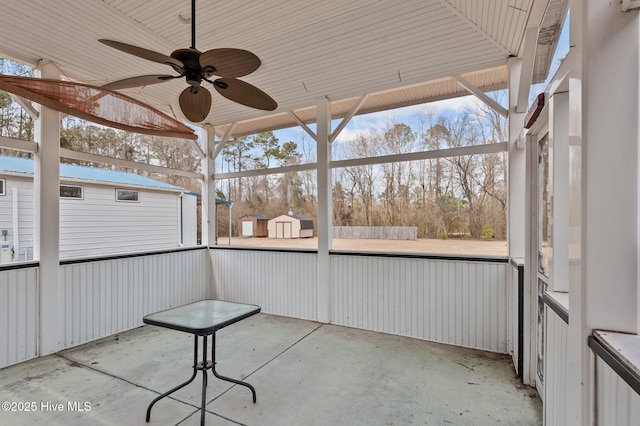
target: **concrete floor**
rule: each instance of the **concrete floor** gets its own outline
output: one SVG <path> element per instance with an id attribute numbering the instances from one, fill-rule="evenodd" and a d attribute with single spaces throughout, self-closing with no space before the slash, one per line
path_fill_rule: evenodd
<path id="1" fill-rule="evenodd" d="M 533 389 L 520 385 L 506 356 L 367 331 L 264 314 L 259 314 L 221 330 L 217 336 L 217 371 L 221 374 L 248 381 L 257 390 L 257 403 L 253 405 L 249 389 L 208 376 L 206 424 L 213 425 L 460 425 L 542 425 L 542 403 Z M 159 394 L 188 379 L 191 373 L 193 337 L 184 333 L 151 326 L 145 326 L 94 342 L 0 370 L 0 401 L 7 401 L 21 412 L 0 411 L 0 425 L 144 425 L 147 405 Z M 151 425 L 198 425 L 202 381 L 200 373 L 193 383 L 157 403 L 152 410 Z"/>

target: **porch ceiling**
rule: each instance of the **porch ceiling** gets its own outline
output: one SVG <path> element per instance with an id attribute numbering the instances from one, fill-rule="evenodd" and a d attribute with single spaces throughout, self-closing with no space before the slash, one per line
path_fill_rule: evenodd
<path id="1" fill-rule="evenodd" d="M 319 1 L 313 0 L 217 1 L 200 1 L 196 4 L 196 47 L 202 51 L 222 47 L 248 48 L 262 59 L 262 66 L 254 73 L 242 78 L 266 91 L 279 103 L 278 110 L 271 112 L 256 110 L 229 101 L 214 92 L 211 113 L 205 121 L 223 133 L 231 123 L 236 122 L 235 135 L 293 126 L 295 122 L 287 112 L 292 110 L 305 122 L 314 122 L 316 98 L 325 97 L 332 101 L 332 116 L 343 117 L 363 94 L 371 94 L 359 112 L 364 113 L 421 103 L 467 94 L 450 76 L 461 75 L 483 91 L 506 88 L 508 57 L 523 55 L 524 35 L 528 27 L 541 26 L 533 80 L 537 82 L 545 79 L 566 9 L 566 0 L 423 0 L 399 1 L 381 0 Z M 36 67 L 41 60 L 55 62 L 65 78 L 96 85 L 136 75 L 173 73 L 169 67 L 138 58 L 97 43 L 100 38 L 117 40 L 167 54 L 191 44 L 191 25 L 179 23 L 178 14 L 190 15 L 190 2 L 186 0 L 136 0 L 70 1 L 0 0 L 0 55 Z M 187 84 L 179 79 L 160 84 L 123 91 L 183 121 L 177 97 Z"/>

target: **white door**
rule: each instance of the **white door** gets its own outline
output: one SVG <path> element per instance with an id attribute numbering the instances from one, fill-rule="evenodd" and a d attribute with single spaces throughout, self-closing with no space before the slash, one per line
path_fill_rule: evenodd
<path id="1" fill-rule="evenodd" d="M 528 264 L 532 266 L 529 270 L 528 275 L 529 300 L 527 309 L 531 314 L 531 320 L 535 320 L 535 326 L 529 330 L 531 341 L 530 351 L 533 374 L 531 384 L 534 384 L 542 398 L 544 394 L 544 359 L 545 325 L 544 302 L 543 297 L 551 281 L 550 269 L 553 253 L 553 243 L 551 239 L 551 232 L 553 224 L 552 198 L 553 194 L 553 149 L 552 142 L 549 137 L 548 127 L 544 126 L 540 131 L 533 135 L 530 146 L 531 170 L 530 194 L 531 222 L 529 238 L 530 246 Z"/>
<path id="2" fill-rule="evenodd" d="M 253 222 L 249 221 L 243 221 L 242 224 L 242 236 L 253 236 Z"/>

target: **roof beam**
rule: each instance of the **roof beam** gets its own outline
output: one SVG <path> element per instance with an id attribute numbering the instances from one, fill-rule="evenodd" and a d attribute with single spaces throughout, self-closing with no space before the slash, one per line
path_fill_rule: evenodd
<path id="1" fill-rule="evenodd" d="M 317 142 L 317 135 L 293 112 L 291 111 L 287 111 L 288 115 L 306 132 Z"/>
<path id="2" fill-rule="evenodd" d="M 357 158 L 345 160 L 331 161 L 330 168 L 349 167 L 397 162 L 403 162 L 452 157 L 481 154 L 486 154 L 504 152 L 508 150 L 508 142 L 495 143 L 467 146 L 425 151 L 364 158 Z"/>
<path id="3" fill-rule="evenodd" d="M 15 138 L 0 136 L 0 148 L 4 148 L 24 152 L 34 153 L 38 152 L 38 144 L 34 142 L 30 141 L 26 141 Z"/>
<path id="4" fill-rule="evenodd" d="M 120 167 L 128 168 L 156 173 L 174 175 L 197 179 L 202 179 L 204 178 L 203 174 L 159 166 L 119 159 L 71 150 L 64 148 L 60 148 L 60 157 L 69 159 L 94 162 L 103 164 L 114 165 Z"/>
<path id="5" fill-rule="evenodd" d="M 237 122 L 233 122 L 229 127 L 223 136 L 217 143 L 215 149 L 211 155 L 211 159 L 215 160 L 229 140 L 237 124 Z"/>
<path id="6" fill-rule="evenodd" d="M 349 122 L 357 113 L 370 95 L 366 94 L 361 97 L 350 111 L 342 120 L 337 127 L 331 134 L 329 138 L 329 143 L 333 142 L 344 128 Z"/>
<path id="7" fill-rule="evenodd" d="M 518 93 L 516 109 L 516 113 L 524 113 L 527 111 L 529 103 L 529 95 L 532 78 L 534 70 L 536 52 L 539 29 L 539 27 L 531 27 L 526 29 L 525 36 L 524 47 L 520 74 L 520 78 L 518 86 Z"/>
<path id="8" fill-rule="evenodd" d="M 244 177 L 249 177 L 295 172 L 317 169 L 317 163 L 308 163 L 306 164 L 302 164 L 278 167 L 276 168 L 263 169 L 247 170 L 239 172 L 218 173 L 215 175 L 215 179 L 230 179 Z"/>
<path id="9" fill-rule="evenodd" d="M 202 148 L 197 142 L 197 141 L 192 139 L 188 139 L 188 140 L 196 154 L 199 158 L 200 160 L 204 158 L 206 158 L 206 154 L 204 152 Z"/>
<path id="10" fill-rule="evenodd" d="M 508 115 L 508 111 L 498 103 L 468 81 L 459 75 L 453 75 L 451 78 L 455 80 L 461 86 L 497 112 L 506 118 Z"/>
<path id="11" fill-rule="evenodd" d="M 39 113 L 35 108 L 30 101 L 22 97 L 9 93 L 9 94 L 13 100 L 21 106 L 31 117 L 34 120 L 38 119 L 39 115 Z"/>
<path id="12" fill-rule="evenodd" d="M 400 154 L 332 161 L 328 164 L 330 168 L 338 168 L 381 164 L 393 162 L 402 162 L 470 155 L 506 152 L 508 149 L 508 142 L 495 143 L 442 149 Z M 245 177 L 251 177 L 302 171 L 317 169 L 317 163 L 308 163 L 295 165 L 264 169 L 246 170 L 239 172 L 232 172 L 216 174 L 215 179 L 229 179 Z"/>

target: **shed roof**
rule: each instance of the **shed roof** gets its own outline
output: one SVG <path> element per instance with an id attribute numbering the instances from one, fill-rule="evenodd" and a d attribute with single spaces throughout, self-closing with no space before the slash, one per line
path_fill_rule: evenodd
<path id="1" fill-rule="evenodd" d="M 183 188 L 133 173 L 114 170 L 96 168 L 64 163 L 60 163 L 60 178 L 75 179 L 90 182 L 96 182 L 155 188 L 178 191 L 184 191 Z M 29 158 L 0 155 L 0 172 L 6 172 L 21 173 L 33 175 L 34 171 L 34 160 Z"/>
<path id="2" fill-rule="evenodd" d="M 248 217 L 258 219 L 262 219 L 266 220 L 270 219 L 266 216 L 261 214 L 246 214 L 241 217 L 243 218 Z"/>

